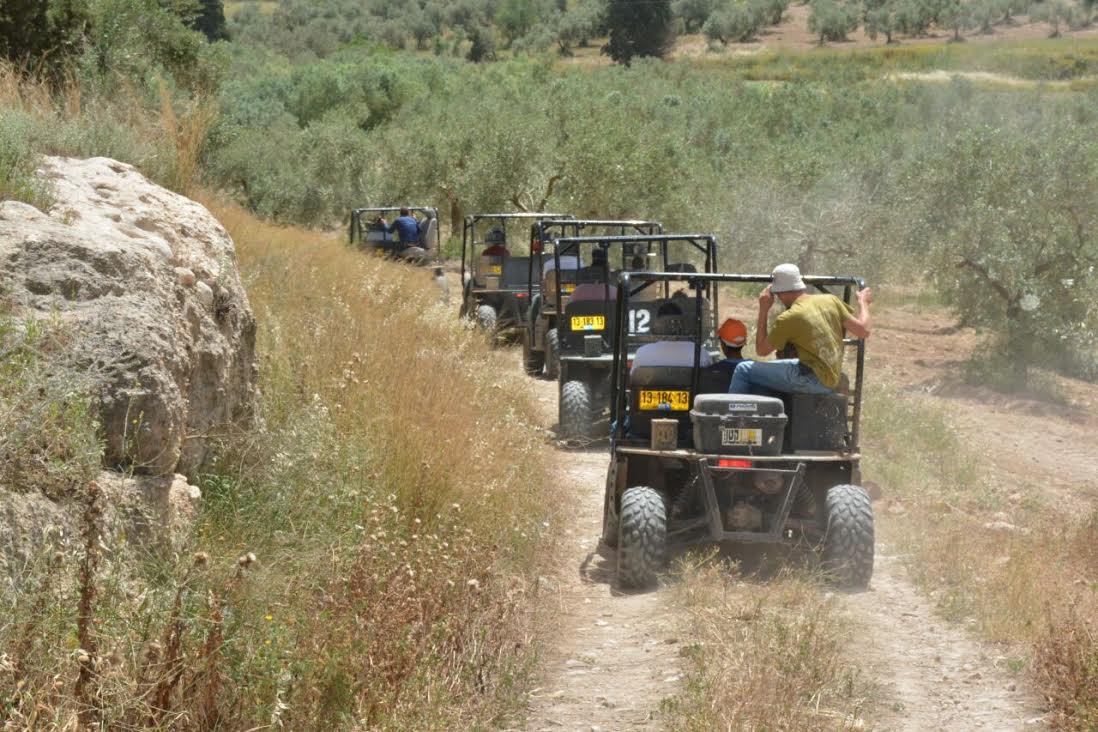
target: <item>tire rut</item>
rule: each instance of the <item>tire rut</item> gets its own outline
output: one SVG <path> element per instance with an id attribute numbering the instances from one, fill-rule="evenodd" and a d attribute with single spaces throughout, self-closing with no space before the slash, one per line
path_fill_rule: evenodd
<path id="1" fill-rule="evenodd" d="M 604 446 L 585 451 L 558 450 L 557 466 L 571 504 L 559 513 L 563 525 L 558 570 L 545 584 L 545 601 L 555 622 L 555 640 L 543 661 L 541 682 L 530 694 L 525 724 L 514 728 L 535 732 L 565 730 L 601 732 L 609 730 L 662 729 L 661 701 L 680 692 L 681 665 L 679 619 L 660 591 L 624 595 L 614 585 L 616 553 L 601 544 L 603 487 L 607 462 Z M 870 590 L 842 597 L 864 641 L 853 660 L 883 691 L 870 728 L 908 732 L 928 730 L 1045 730 L 1041 699 L 1007 669 L 1008 660 L 994 649 L 971 638 L 964 628 L 937 618 L 929 600 L 911 583 L 890 546 L 879 542 Z M 537 379 L 531 382 L 548 428 L 556 422 L 557 382 Z"/>
<path id="2" fill-rule="evenodd" d="M 611 730 L 661 729 L 660 701 L 679 692 L 679 641 L 676 635 L 676 616 L 659 591 L 629 594 L 618 591 L 614 583 L 616 552 L 601 544 L 603 487 L 607 464 L 606 449 L 597 447 L 589 451 L 558 451 L 557 461 L 561 483 L 566 486 L 571 505 L 560 513 L 564 527 L 557 572 L 548 582 L 546 602 L 555 623 L 555 641 L 543 661 L 542 681 L 531 693 L 525 731 L 564 730 L 604 731 Z M 534 381 L 548 426 L 556 420 L 556 382 Z"/>
<path id="3" fill-rule="evenodd" d="M 1009 660 L 995 648 L 972 639 L 962 627 L 937 618 L 930 603 L 907 578 L 900 559 L 887 544 L 879 544 L 870 591 L 846 596 L 846 605 L 866 640 L 857 659 L 864 671 L 882 687 L 885 696 L 874 728 L 910 732 L 929 730 L 1048 730 L 1044 720 L 1041 699 L 1008 670 Z"/>

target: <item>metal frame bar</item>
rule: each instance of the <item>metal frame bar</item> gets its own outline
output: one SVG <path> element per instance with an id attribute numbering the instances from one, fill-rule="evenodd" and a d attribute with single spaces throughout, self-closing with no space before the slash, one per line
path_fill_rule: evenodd
<path id="1" fill-rule="evenodd" d="M 441 258 L 441 236 L 440 231 L 438 209 L 430 206 L 409 206 L 360 207 L 352 209 L 349 233 L 349 244 L 357 244 L 356 235 L 360 235 L 363 230 L 361 220 L 362 215 L 368 213 L 385 213 L 399 211 L 402 207 L 414 212 L 423 212 L 436 221 L 435 231 L 436 241 L 436 256 Z"/>
<path id="2" fill-rule="evenodd" d="M 666 270 L 668 260 L 669 243 L 686 242 L 705 255 L 705 276 L 716 276 L 716 239 L 712 234 L 661 234 L 648 235 L 559 237 L 552 240 L 555 271 L 559 274 L 555 279 L 557 313 L 563 315 L 560 269 L 560 257 L 562 250 L 569 251 L 574 248 L 578 255 L 582 244 L 615 245 L 638 244 L 659 244 Z M 614 351 L 611 381 L 611 394 L 616 396 L 618 391 L 619 340 L 622 336 L 624 317 L 622 289 L 628 289 L 629 272 L 622 272 L 619 277 L 617 312 L 617 335 L 611 344 Z M 694 385 L 696 390 L 699 373 L 701 338 L 695 340 L 695 356 Z M 609 277 L 605 282 L 607 295 L 604 299 L 604 317 L 609 317 L 608 302 Z M 696 297 L 696 309 L 700 321 L 700 304 L 702 290 L 698 289 Z M 712 315 L 715 326 L 718 303 L 713 299 Z M 612 421 L 615 413 L 613 399 L 611 405 Z M 649 275 L 657 273 L 643 272 L 638 275 Z M 688 277 L 699 273 L 682 273 Z M 628 301 L 628 292 L 623 300 Z M 675 277 L 679 273 L 674 273 L 670 276 Z M 708 286 L 704 291 L 709 294 Z"/>
<path id="3" fill-rule="evenodd" d="M 616 426 L 610 440 L 615 446 L 619 437 L 624 437 L 624 426 L 622 418 L 625 408 L 624 384 L 625 380 L 620 355 L 625 345 L 625 336 L 620 319 L 628 307 L 628 298 L 653 283 L 664 283 L 668 289 L 671 282 L 685 282 L 695 285 L 700 296 L 703 287 L 721 283 L 772 283 L 772 274 L 645 272 L 623 272 L 619 277 L 618 308 L 618 339 L 614 343 L 614 373 L 611 380 L 613 398 L 611 402 L 611 423 Z M 849 417 L 847 455 L 858 452 L 864 376 L 865 348 L 864 338 L 843 338 L 844 345 L 853 345 L 856 349 L 857 366 L 855 376 L 853 413 Z M 831 286 L 844 288 L 844 300 L 848 301 L 854 291 L 863 289 L 867 286 L 863 278 L 852 276 L 823 276 L 809 275 L 803 277 L 805 282 L 819 289 Z M 699 379 L 701 338 L 699 328 L 695 337 L 695 359 L 692 385 L 695 395 Z M 654 239 L 696 238 L 687 235 L 663 235 Z M 635 281 L 643 283 L 634 290 L 630 284 Z M 716 319 L 717 302 L 714 296 L 714 324 Z"/>
<path id="4" fill-rule="evenodd" d="M 473 253 L 476 247 L 475 236 L 475 227 L 480 221 L 489 219 L 499 221 L 506 226 L 505 221 L 529 219 L 542 219 L 567 220 L 573 217 L 569 214 L 541 212 L 506 212 L 504 213 L 483 213 L 466 216 L 463 222 L 461 266 L 460 270 L 462 283 L 464 287 L 466 267 L 466 251 L 469 251 L 468 263 L 470 272 L 474 269 L 473 264 Z"/>
<path id="5" fill-rule="evenodd" d="M 757 472 L 780 473 L 789 476 L 785 492 L 772 525 L 767 532 L 733 531 L 725 531 L 711 473 L 715 468 L 709 465 L 709 458 L 699 457 L 692 464 L 701 479 L 710 535 L 710 540 L 718 542 L 729 541 L 763 543 L 780 543 L 785 541 L 784 528 L 797 493 L 804 480 L 805 462 L 798 462 L 796 469 L 727 468 L 728 472 Z"/>

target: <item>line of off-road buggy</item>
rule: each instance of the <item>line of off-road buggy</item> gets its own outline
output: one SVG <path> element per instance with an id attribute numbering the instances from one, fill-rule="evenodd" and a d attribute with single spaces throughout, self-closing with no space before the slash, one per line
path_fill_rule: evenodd
<path id="1" fill-rule="evenodd" d="M 526 374 L 558 381 L 559 438 L 568 445 L 608 444 L 609 463 L 605 485 L 602 541 L 617 551 L 617 578 L 624 587 L 645 587 L 654 584 L 672 549 L 703 543 L 773 545 L 817 551 L 830 578 L 839 586 L 856 589 L 868 586 L 874 561 L 874 518 L 870 499 L 860 484 L 859 436 L 866 342 L 849 336 L 844 339 L 844 379 L 834 394 L 769 397 L 729 393 L 729 371 L 716 366 L 722 358 L 717 337 L 720 292 L 768 285 L 771 275 L 727 273 L 718 268 L 716 239 L 708 234 L 667 234 L 657 221 L 577 219 L 564 214 L 524 213 L 478 214 L 465 218 L 462 237 L 460 317 L 471 319 L 497 342 L 521 342 Z M 836 294 L 849 305 L 865 281 L 851 276 L 805 276 L 811 290 Z M 393 254 L 387 240 L 362 223 L 362 215 L 375 209 L 357 209 L 352 219 L 351 242 Z M 434 240 L 422 240 L 413 260 L 438 263 L 437 212 L 423 207 Z"/>

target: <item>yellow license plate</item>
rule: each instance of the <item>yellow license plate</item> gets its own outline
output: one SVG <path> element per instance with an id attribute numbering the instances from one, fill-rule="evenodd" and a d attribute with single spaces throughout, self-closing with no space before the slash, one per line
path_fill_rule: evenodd
<path id="1" fill-rule="evenodd" d="M 576 331 L 582 330 L 595 331 L 601 331 L 605 329 L 605 317 L 600 315 L 593 316 L 571 316 L 571 330 Z"/>
<path id="2" fill-rule="evenodd" d="M 658 390 L 640 390 L 640 410 L 688 411 L 690 407 L 689 391 L 684 390 L 672 390 L 668 391 Z"/>
<path id="3" fill-rule="evenodd" d="M 763 443 L 763 430 L 756 428 L 738 428 L 720 427 L 721 443 L 724 446 L 761 446 Z"/>
<path id="4" fill-rule="evenodd" d="M 502 271 L 502 265 L 489 265 L 489 274 L 500 275 Z"/>
<path id="5" fill-rule="evenodd" d="M 562 292 L 566 294 L 571 294 L 575 289 L 576 285 L 568 283 L 562 283 L 561 288 Z"/>

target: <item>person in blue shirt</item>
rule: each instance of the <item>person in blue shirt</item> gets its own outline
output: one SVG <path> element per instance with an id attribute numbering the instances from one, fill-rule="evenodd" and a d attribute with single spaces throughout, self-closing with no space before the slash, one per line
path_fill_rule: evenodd
<path id="1" fill-rule="evenodd" d="M 407 207 L 402 207 L 399 215 L 390 226 L 383 217 L 378 220 L 386 232 L 392 234 L 395 230 L 401 249 L 413 246 L 420 246 L 420 228 L 418 220 L 412 215 Z"/>

